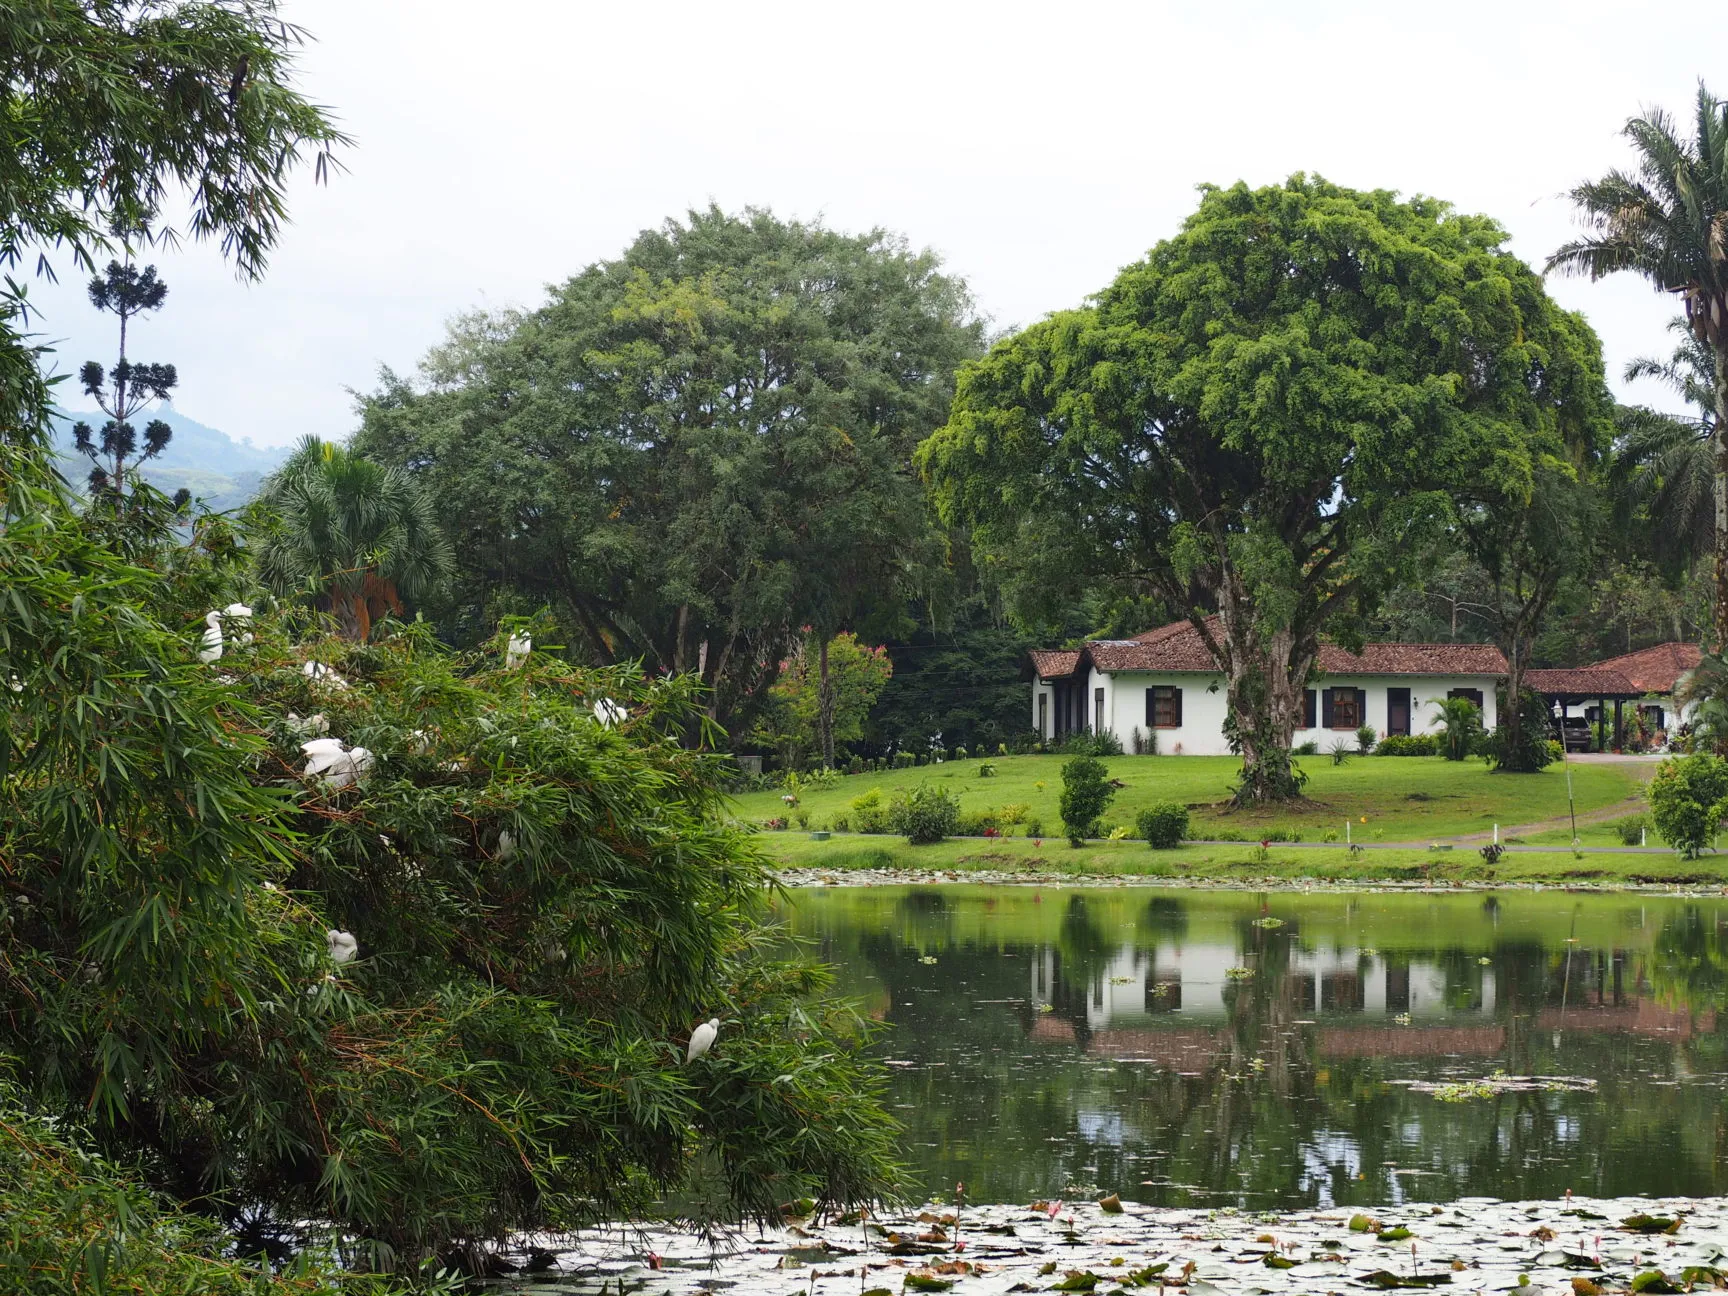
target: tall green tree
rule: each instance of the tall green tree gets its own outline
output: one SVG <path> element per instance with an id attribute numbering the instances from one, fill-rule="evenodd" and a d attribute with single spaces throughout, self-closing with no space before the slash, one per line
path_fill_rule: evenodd
<path id="1" fill-rule="evenodd" d="M 312 589 L 316 606 L 331 613 L 345 638 L 365 641 L 375 620 L 387 612 L 402 613 L 404 598 L 419 600 L 438 593 L 450 576 L 455 562 L 432 503 L 420 485 L 398 470 L 367 461 L 337 445 L 309 436 L 265 483 L 254 506 L 257 570 L 264 583 L 282 597 Z"/>
<path id="2" fill-rule="evenodd" d="M 1411 559 L 1449 517 L 1453 491 L 1484 480 L 1509 497 L 1527 494 L 1568 392 L 1600 386 L 1600 363 L 1585 325 L 1553 306 L 1535 273 L 1505 250 L 1500 226 L 1433 200 L 1350 190 L 1304 175 L 1265 189 L 1207 187 L 1183 230 L 1126 270 L 1086 309 L 1061 313 L 1005 341 L 961 372 L 952 419 L 919 452 L 944 520 L 974 527 L 974 543 L 1004 563 L 1034 543 L 1046 550 L 1046 570 L 1079 579 L 1133 578 L 1190 615 L 1224 674 L 1244 770 L 1238 799 L 1255 803 L 1297 794 L 1289 747 L 1323 632 L 1351 641 Z"/>
<path id="3" fill-rule="evenodd" d="M 1599 278 L 1622 271 L 1637 273 L 1662 291 L 1679 295 L 1692 336 L 1710 350 L 1715 424 L 1711 446 L 1714 459 L 1713 503 L 1716 589 L 1714 638 L 1718 647 L 1728 643 L 1728 442 L 1724 430 L 1728 425 L 1728 104 L 1710 94 L 1701 82 L 1689 134 L 1664 110 L 1653 108 L 1628 121 L 1622 131 L 1637 155 L 1632 171 L 1615 170 L 1573 189 L 1571 196 L 1589 235 L 1561 246 L 1549 259 L 1547 268 Z"/>
<path id="4" fill-rule="evenodd" d="M 1686 570 L 1696 559 L 1713 555 L 1716 424 L 1715 356 L 1711 348 L 1695 336 L 1689 323 L 1681 316 L 1669 325 L 1681 338 L 1668 357 L 1640 356 L 1627 363 L 1623 375 L 1628 382 L 1650 379 L 1681 398 L 1690 409 L 1681 415 L 1634 405 L 1618 410 L 1619 432 L 1609 477 L 1618 521 L 1623 529 L 1644 531 L 1652 555 L 1668 574 Z"/>
<path id="5" fill-rule="evenodd" d="M 88 361 L 81 367 L 80 382 L 85 393 L 109 417 L 98 433 L 81 420 L 72 428 L 75 447 L 93 462 L 89 482 L 93 497 L 119 503 L 125 499 L 128 469 L 160 455 L 172 438 L 172 428 L 163 420 L 153 419 L 145 426 L 142 446 L 132 420 L 155 401 L 167 399 L 179 380 L 174 364 L 133 362 L 127 357 L 128 329 L 134 317 L 161 309 L 167 294 L 167 286 L 158 276 L 154 265 L 140 269 L 132 262 L 131 239 L 142 231 L 132 231 L 128 237 L 126 261 L 111 260 L 104 273 L 91 279 L 87 296 L 97 310 L 113 314 L 119 321 L 118 360 L 107 371 L 98 361 Z"/>
<path id="6" fill-rule="evenodd" d="M 458 555 L 460 599 L 449 609 L 445 627 L 458 639 L 487 633 L 495 612 L 550 607 L 566 628 L 571 648 L 597 664 L 642 659 L 653 671 L 696 672 L 711 689 L 711 712 L 739 732 L 808 625 L 822 643 L 844 629 L 881 628 L 942 552 L 909 458 L 915 445 L 946 418 L 955 368 L 979 349 L 980 329 L 962 282 L 942 273 L 936 258 L 880 231 L 855 236 L 750 210 L 733 216 L 711 208 L 642 234 L 618 259 L 594 264 L 556 289 L 546 306 L 526 314 L 466 321 L 424 364 L 418 386 L 390 376 L 365 405 L 355 450 L 425 482 Z"/>
<path id="7" fill-rule="evenodd" d="M 108 229 L 139 229 L 184 197 L 184 225 L 153 223 L 156 239 L 216 238 L 244 277 L 260 275 L 286 216 L 286 184 L 308 158 L 322 179 L 346 139 L 324 111 L 293 88 L 294 62 L 304 31 L 282 20 L 276 0 L 161 3 L 151 0 L 30 0 L 0 9 L 0 75 L 8 104 L 0 119 L 0 261 L 16 262 L 33 248 L 45 259 L 48 247 L 67 247 L 82 268 L 95 273 L 97 252 L 109 246 Z"/>

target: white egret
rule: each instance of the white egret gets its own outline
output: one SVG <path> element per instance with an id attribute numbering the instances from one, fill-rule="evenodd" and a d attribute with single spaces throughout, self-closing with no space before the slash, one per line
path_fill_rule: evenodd
<path id="1" fill-rule="evenodd" d="M 254 614 L 251 607 L 243 603 L 235 602 L 222 609 L 223 621 L 232 621 L 249 624 Z M 251 644 L 254 638 L 250 630 L 243 627 L 237 629 L 235 639 L 238 644 L 243 646 Z"/>
<path id="2" fill-rule="evenodd" d="M 505 659 L 505 667 L 512 670 L 517 669 L 525 663 L 532 649 L 531 636 L 525 631 L 519 631 L 511 634 L 507 644 Z"/>
<path id="3" fill-rule="evenodd" d="M 516 848 L 516 840 L 513 833 L 508 829 L 504 829 L 499 834 L 494 858 L 501 862 L 506 861 L 512 857 Z"/>
<path id="4" fill-rule="evenodd" d="M 301 743 L 301 751 L 308 758 L 303 777 L 320 779 L 331 790 L 339 790 L 363 779 L 370 771 L 374 762 L 373 754 L 363 747 L 347 747 L 339 738 L 323 737 Z"/>
<path id="5" fill-rule="evenodd" d="M 287 727 L 293 732 L 302 736 L 323 736 L 329 733 L 329 723 L 327 717 L 321 712 L 305 718 L 300 717 L 297 713 L 290 711 L 286 717 Z"/>
<path id="6" fill-rule="evenodd" d="M 206 614 L 205 622 L 207 627 L 202 636 L 202 646 L 198 654 L 199 662 L 207 664 L 216 661 L 223 655 L 224 645 L 220 611 L 213 610 Z"/>
<path id="7" fill-rule="evenodd" d="M 315 661 L 309 661 L 302 667 L 302 673 L 316 684 L 336 690 L 345 690 L 348 686 L 348 682 L 331 668 Z"/>
<path id="8" fill-rule="evenodd" d="M 602 727 L 611 728 L 623 722 L 627 715 L 626 709 L 611 699 L 602 698 L 593 705 L 593 714 Z"/>
<path id="9" fill-rule="evenodd" d="M 329 956 L 336 964 L 341 965 L 351 961 L 358 955 L 358 944 L 356 938 L 350 933 L 342 930 L 331 929 L 326 932 Z"/>
<path id="10" fill-rule="evenodd" d="M 691 1035 L 687 1049 L 686 1064 L 690 1063 L 707 1053 L 715 1043 L 720 1023 L 719 1018 L 712 1018 L 694 1029 Z"/>

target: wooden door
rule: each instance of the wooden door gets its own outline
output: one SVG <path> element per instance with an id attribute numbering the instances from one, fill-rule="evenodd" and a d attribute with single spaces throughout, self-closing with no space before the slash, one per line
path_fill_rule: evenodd
<path id="1" fill-rule="evenodd" d="M 1395 735 L 1408 735 L 1411 731 L 1411 689 L 1405 688 L 1388 688 L 1388 710 L 1387 733 Z"/>

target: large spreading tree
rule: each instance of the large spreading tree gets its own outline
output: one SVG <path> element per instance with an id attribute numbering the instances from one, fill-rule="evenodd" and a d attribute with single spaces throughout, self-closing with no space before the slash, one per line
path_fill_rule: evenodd
<path id="1" fill-rule="evenodd" d="M 619 259 L 595 264 L 557 288 L 543 308 L 520 316 L 467 320 L 427 362 L 418 387 L 390 376 L 366 403 L 356 451 L 406 471 L 428 487 L 458 554 L 460 599 L 443 621 L 455 638 L 486 633 L 498 612 L 552 608 L 576 653 L 599 664 L 641 659 L 653 671 L 696 672 L 710 689 L 710 712 L 735 730 L 744 727 L 787 653 L 810 629 L 823 644 L 839 631 L 881 624 L 941 551 L 909 456 L 947 416 L 955 368 L 980 350 L 980 327 L 962 283 L 941 273 L 936 258 L 879 231 L 854 236 L 752 210 L 734 216 L 710 208 L 641 235 Z"/>
<path id="2" fill-rule="evenodd" d="M 1714 422 L 1712 431 L 1715 574 L 1714 639 L 1719 649 L 1728 642 L 1728 433 L 1728 249 L 1728 102 L 1713 97 L 1701 83 L 1689 134 L 1664 110 L 1652 109 L 1626 123 L 1623 133 L 1636 151 L 1633 170 L 1614 170 L 1571 191 L 1588 235 L 1559 248 L 1548 261 L 1549 268 L 1596 278 L 1622 271 L 1637 273 L 1661 290 L 1679 295 L 1690 332 L 1711 353 L 1707 371 L 1713 386 Z"/>
<path id="3" fill-rule="evenodd" d="M 1600 359 L 1587 326 L 1551 303 L 1534 271 L 1504 249 L 1505 233 L 1489 218 L 1459 214 L 1438 200 L 1350 190 L 1301 174 L 1270 188 L 1208 188 L 1181 232 L 1123 271 L 1089 308 L 1060 313 L 1006 340 L 961 373 L 952 418 L 919 452 L 944 520 L 973 527 L 974 543 L 1003 563 L 1034 546 L 1050 579 L 1132 578 L 1187 610 L 1226 678 L 1233 736 L 1244 759 L 1240 801 L 1280 800 L 1299 790 L 1288 751 L 1323 633 L 1349 642 L 1421 545 L 1453 516 L 1454 497 L 1465 485 L 1510 501 L 1530 498 L 1540 464 L 1563 456 L 1571 394 L 1601 388 Z"/>

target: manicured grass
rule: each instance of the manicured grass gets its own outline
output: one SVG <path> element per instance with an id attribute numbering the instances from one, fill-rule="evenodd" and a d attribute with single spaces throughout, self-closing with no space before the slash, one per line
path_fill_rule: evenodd
<path id="1" fill-rule="evenodd" d="M 1106 829 L 1116 824 L 1132 829 L 1140 809 L 1168 800 L 1192 807 L 1191 836 L 1226 833 L 1254 841 L 1272 830 L 1298 831 L 1304 840 L 1321 840 L 1326 831 L 1343 835 L 1344 819 L 1351 819 L 1353 840 L 1425 842 L 1440 837 L 1532 824 L 1567 814 L 1567 777 L 1558 765 L 1533 775 L 1494 774 L 1480 761 L 1450 762 L 1441 758 L 1357 757 L 1338 767 L 1326 756 L 1301 758 L 1299 764 L 1309 777 L 1306 799 L 1298 805 L 1262 812 L 1231 812 L 1226 804 L 1241 764 L 1234 757 L 1127 757 L 1106 760 L 1111 776 L 1124 784 L 1102 819 Z M 995 777 L 981 778 L 979 759 L 841 778 L 837 786 L 807 792 L 791 814 L 806 813 L 812 828 L 828 827 L 848 813 L 852 799 L 877 787 L 885 797 L 929 779 L 957 792 L 963 813 L 1023 803 L 1046 837 L 1061 835 L 1058 807 L 1063 756 L 1023 756 L 994 759 Z M 1654 767 L 1647 765 L 1585 764 L 1571 767 L 1578 814 L 1613 806 L 1636 794 Z M 737 797 L 736 809 L 741 818 L 759 823 L 789 813 L 778 790 Z"/>
<path id="2" fill-rule="evenodd" d="M 821 843 L 796 830 L 763 834 L 762 845 L 786 867 L 830 871 L 841 877 L 848 871 L 875 869 L 948 872 L 960 879 L 975 873 L 1058 875 L 1080 877 L 1135 877 L 1245 883 L 1268 879 L 1355 881 L 1409 881 L 1495 883 L 1728 885 L 1728 856 L 1709 856 L 1688 862 L 1670 854 L 1593 854 L 1577 857 L 1569 850 L 1506 853 L 1491 867 L 1474 848 L 1459 846 L 1450 851 L 1375 849 L 1353 854 L 1343 848 L 1269 845 L 1263 856 L 1258 845 L 1192 846 L 1157 852 L 1137 841 L 1095 842 L 1075 849 L 1060 841 L 1011 838 L 996 842 L 955 839 L 917 848 L 896 837 L 843 835 Z"/>

